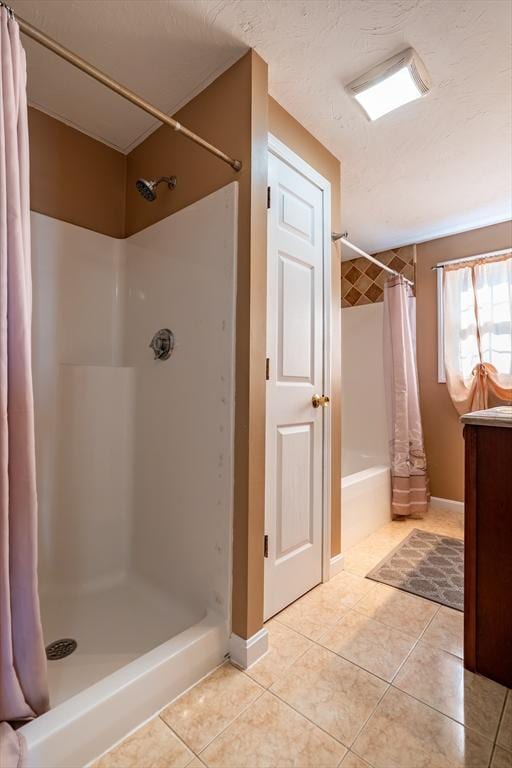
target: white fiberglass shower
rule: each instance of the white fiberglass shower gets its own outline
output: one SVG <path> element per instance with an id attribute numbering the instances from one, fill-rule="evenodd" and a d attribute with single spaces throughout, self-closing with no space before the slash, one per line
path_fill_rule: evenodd
<path id="1" fill-rule="evenodd" d="M 220 662 L 226 653 L 230 621 L 231 538 L 232 525 L 236 227 L 237 223 L 237 183 L 233 183 L 125 240 L 116 239 L 38 214 L 32 213 L 33 312 L 33 353 L 40 550 L 39 555 L 40 593 L 45 644 L 65 641 L 52 647 L 57 659 L 48 661 L 52 711 L 23 728 L 38 767 L 86 763 Z M 167 359 L 156 359 L 150 344 L 155 332 L 170 329 L 175 345 Z M 105 719 L 116 706 L 116 730 L 106 729 Z"/>

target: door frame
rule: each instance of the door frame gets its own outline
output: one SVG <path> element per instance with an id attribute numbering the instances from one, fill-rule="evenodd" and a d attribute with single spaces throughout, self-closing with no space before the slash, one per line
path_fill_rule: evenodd
<path id="1" fill-rule="evenodd" d="M 332 401 L 331 385 L 332 377 L 331 331 L 332 323 L 331 315 L 332 293 L 331 236 L 331 183 L 270 132 L 268 138 L 268 153 L 274 155 L 320 189 L 322 194 L 323 214 L 323 317 L 324 324 L 323 343 L 323 371 L 324 393 L 328 394 Z M 331 408 L 322 409 L 323 413 L 322 497 L 322 582 L 328 581 L 330 577 L 331 543 L 331 437 L 332 425 Z M 267 434 L 265 421 L 265 446 Z M 267 488 L 265 486 L 265 501 Z"/>

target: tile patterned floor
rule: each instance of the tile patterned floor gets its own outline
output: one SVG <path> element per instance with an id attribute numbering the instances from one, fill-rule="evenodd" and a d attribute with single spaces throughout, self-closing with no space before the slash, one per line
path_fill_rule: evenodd
<path id="1" fill-rule="evenodd" d="M 95 768 L 512 768 L 512 692 L 493 682 L 465 671 L 462 662 L 462 614 L 362 577 L 415 527 L 462 538 L 462 521 L 458 514 L 435 510 L 421 520 L 392 522 L 346 553 L 345 571 L 306 595 L 269 622 L 269 653 L 245 673 L 226 663 L 95 763 Z"/>

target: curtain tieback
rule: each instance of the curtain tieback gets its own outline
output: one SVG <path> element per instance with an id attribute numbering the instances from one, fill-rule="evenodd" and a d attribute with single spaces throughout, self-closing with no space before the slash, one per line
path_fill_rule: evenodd
<path id="1" fill-rule="evenodd" d="M 506 401 L 512 399 L 512 390 L 506 388 L 500 385 L 498 372 L 495 366 L 489 363 L 482 362 L 476 365 L 472 372 L 474 379 L 473 385 L 480 396 L 476 401 L 478 408 L 488 409 L 488 400 L 489 390 L 493 392 L 497 397 Z"/>
<path id="2" fill-rule="evenodd" d="M 472 375 L 481 379 L 486 379 L 490 375 L 497 374 L 497 370 L 495 366 L 489 363 L 482 362 L 476 365 L 472 371 Z"/>
<path id="3" fill-rule="evenodd" d="M 475 366 L 472 372 L 476 382 L 477 389 L 480 390 L 481 399 L 481 403 L 486 410 L 488 408 L 489 394 L 489 383 L 491 383 L 491 389 L 492 387 L 492 378 L 494 374 L 497 374 L 497 369 L 492 364 L 483 362 Z"/>

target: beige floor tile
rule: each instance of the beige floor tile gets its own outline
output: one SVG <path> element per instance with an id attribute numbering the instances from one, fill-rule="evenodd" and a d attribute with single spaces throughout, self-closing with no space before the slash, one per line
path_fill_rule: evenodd
<path id="1" fill-rule="evenodd" d="M 512 691 L 509 691 L 504 711 L 497 738 L 497 743 L 512 752 Z"/>
<path id="2" fill-rule="evenodd" d="M 273 692 L 300 712 L 347 746 L 351 745 L 387 688 L 385 682 L 325 649 L 315 646 L 304 654 L 290 669 L 284 677 L 271 688 Z"/>
<path id="3" fill-rule="evenodd" d="M 192 761 L 192 762 L 187 765 L 186 768 L 205 768 L 205 766 L 203 762 L 197 757 L 195 757 Z"/>
<path id="4" fill-rule="evenodd" d="M 400 691 L 394 688 L 390 688 L 353 746 L 353 750 L 376 768 L 486 768 L 489 763 L 492 747 L 492 742 Z"/>
<path id="5" fill-rule="evenodd" d="M 494 740 L 502 710 L 506 692 L 504 687 L 493 681 L 465 670 L 461 659 L 451 654 L 420 641 L 407 660 L 394 681 L 394 686 L 411 695 L 486 737 Z"/>
<path id="6" fill-rule="evenodd" d="M 463 513 L 451 512 L 444 510 L 431 510 L 424 519 L 415 521 L 416 523 L 413 527 L 441 534 L 460 538 L 464 538 L 464 518 Z"/>
<path id="7" fill-rule="evenodd" d="M 117 746 L 93 764 L 93 768 L 184 768 L 189 765 L 194 756 L 192 752 L 185 746 L 159 717 L 155 717 L 150 721 L 128 737 Z"/>
<path id="8" fill-rule="evenodd" d="M 393 547 L 390 547 L 377 552 L 373 549 L 369 550 L 358 545 L 346 553 L 344 559 L 345 570 L 355 575 L 366 576 L 385 556 Z"/>
<path id="9" fill-rule="evenodd" d="M 429 601 L 376 582 L 373 589 L 355 605 L 355 610 L 416 638 L 420 635 L 438 610 L 439 606 Z"/>
<path id="10" fill-rule="evenodd" d="M 496 745 L 495 749 L 491 763 L 491 768 L 512 768 L 512 752 L 510 752 L 497 745 Z"/>
<path id="11" fill-rule="evenodd" d="M 319 641 L 322 645 L 385 680 L 391 681 L 416 642 L 415 638 L 357 612 L 352 609 L 332 628 Z"/>
<path id="12" fill-rule="evenodd" d="M 387 531 L 387 526 L 364 540 L 347 551 L 344 556 L 344 563 L 345 571 L 364 577 L 372 569 L 393 549 L 405 538 L 412 529 L 401 524 L 393 524 L 401 526 Z"/>
<path id="13" fill-rule="evenodd" d="M 314 597 L 309 593 L 276 615 L 275 620 L 313 640 L 317 640 L 349 610 L 348 606 L 340 603 L 336 608 L 332 603 L 326 604 Z"/>
<path id="14" fill-rule="evenodd" d="M 355 604 L 372 588 L 373 582 L 360 576 L 344 571 L 327 582 L 320 585 L 309 593 L 309 597 L 314 601 L 325 606 L 337 608 L 341 604 L 344 606 L 351 607 Z"/>
<path id="15" fill-rule="evenodd" d="M 462 612 L 449 608 L 445 606 L 441 606 L 438 612 L 428 627 L 422 638 L 430 644 L 463 658 L 464 625 L 464 616 Z"/>
<path id="16" fill-rule="evenodd" d="M 175 701 L 160 714 L 162 718 L 195 752 L 199 752 L 211 741 L 254 700 L 261 695 L 263 689 L 246 675 L 229 664 L 225 664 Z"/>
<path id="17" fill-rule="evenodd" d="M 334 768 L 338 766 L 346 751 L 344 747 L 274 696 L 267 692 L 254 703 L 217 738 L 201 755 L 201 759 L 211 768 Z"/>
<path id="18" fill-rule="evenodd" d="M 273 620 L 265 624 L 269 634 L 269 650 L 263 658 L 247 669 L 246 673 L 264 687 L 268 687 L 282 676 L 291 665 L 295 661 L 313 644 L 310 640 L 281 623 Z"/>
<path id="19" fill-rule="evenodd" d="M 349 751 L 343 760 L 341 764 L 340 768 L 371 768 L 367 762 L 363 760 L 353 752 Z"/>

